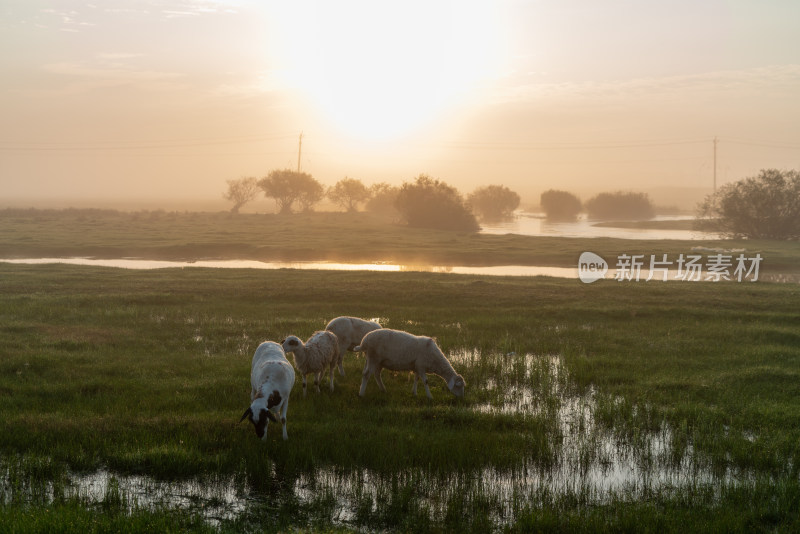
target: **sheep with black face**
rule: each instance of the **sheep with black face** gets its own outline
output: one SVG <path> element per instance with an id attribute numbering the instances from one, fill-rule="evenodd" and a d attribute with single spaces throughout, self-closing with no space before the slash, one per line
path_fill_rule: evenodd
<path id="1" fill-rule="evenodd" d="M 247 418 L 254 425 L 256 434 L 261 440 L 266 440 L 269 421 L 278 422 L 272 411 L 279 412 L 282 426 L 284 440 L 288 440 L 286 418 L 290 393 L 295 381 L 295 373 L 291 364 L 287 359 L 280 344 L 273 342 L 263 342 L 258 347 L 253 357 L 251 368 L 251 404 L 241 417 L 240 422 Z"/>

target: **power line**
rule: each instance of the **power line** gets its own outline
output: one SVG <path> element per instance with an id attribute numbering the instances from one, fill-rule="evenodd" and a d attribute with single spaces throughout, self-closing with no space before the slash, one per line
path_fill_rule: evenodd
<path id="1" fill-rule="evenodd" d="M 263 136 L 244 136 L 228 138 L 197 140 L 171 140 L 144 142 L 118 143 L 107 141 L 96 141 L 89 144 L 70 142 L 10 142 L 0 145 L 0 151 L 30 151 L 37 152 L 70 151 L 124 150 L 153 149 L 180 148 L 225 145 L 270 141 L 293 138 L 294 134 L 289 135 Z"/>
<path id="2" fill-rule="evenodd" d="M 796 149 L 800 149 L 800 144 L 794 144 L 774 142 L 770 142 L 750 140 L 739 139 L 733 138 L 723 138 L 726 142 L 731 143 L 745 145 L 757 146 L 775 148 Z"/>
<path id="3" fill-rule="evenodd" d="M 708 139 L 690 139 L 686 140 L 665 140 L 621 142 L 592 143 L 576 142 L 545 143 L 531 142 L 463 142 L 443 144 L 444 147 L 453 148 L 495 150 L 563 150 L 604 149 L 651 147 L 697 144 L 707 143 Z"/>
<path id="4" fill-rule="evenodd" d="M 263 135 L 259 134 L 217 138 L 193 139 L 171 139 L 123 142 L 111 141 L 76 142 L 72 141 L 49 141 L 45 142 L 25 141 L 0 141 L 0 151 L 11 152 L 73 152 L 108 150 L 119 151 L 148 149 L 152 150 L 229 145 L 282 140 L 296 138 L 296 134 Z M 674 139 L 608 142 L 539 142 L 517 141 L 461 141 L 437 143 L 433 145 L 426 143 L 397 143 L 401 145 L 408 145 L 461 150 L 545 151 L 602 150 L 659 147 L 702 144 L 709 143 L 709 138 L 696 138 L 692 139 Z M 715 137 L 717 142 L 782 149 L 800 150 L 800 144 L 785 143 L 722 137 Z M 301 154 L 303 133 L 301 135 L 298 148 L 298 159 Z"/>

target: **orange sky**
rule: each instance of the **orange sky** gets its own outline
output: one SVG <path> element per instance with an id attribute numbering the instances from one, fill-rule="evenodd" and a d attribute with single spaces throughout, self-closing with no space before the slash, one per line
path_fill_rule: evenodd
<path id="1" fill-rule="evenodd" d="M 226 179 L 266 175 L 271 169 L 297 166 L 298 135 L 303 132 L 302 168 L 327 186 L 348 175 L 368 184 L 383 180 L 398 184 L 425 172 L 469 192 L 480 184 L 504 183 L 532 202 L 547 188 L 569 189 L 585 199 L 596 191 L 615 189 L 653 190 L 665 187 L 711 187 L 713 137 L 718 136 L 718 181 L 722 183 L 751 175 L 765 167 L 800 168 L 800 3 L 793 1 L 643 2 L 639 1 L 483 2 L 277 2 L 206 0 L 105 0 L 101 2 L 5 0 L 0 8 L 0 117 L 0 204 L 16 202 L 155 199 L 221 202 Z"/>

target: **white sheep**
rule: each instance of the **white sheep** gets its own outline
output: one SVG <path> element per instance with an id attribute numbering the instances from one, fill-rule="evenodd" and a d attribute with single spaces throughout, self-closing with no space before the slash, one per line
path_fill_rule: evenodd
<path id="1" fill-rule="evenodd" d="M 360 344 L 364 336 L 371 331 L 382 328 L 378 322 L 366 320 L 354 317 L 343 316 L 332 319 L 324 329 L 333 332 L 338 339 L 339 353 L 337 364 L 340 374 L 344 376 L 344 372 L 342 363 L 344 354 L 348 351 L 353 351 L 354 347 Z"/>
<path id="2" fill-rule="evenodd" d="M 355 351 L 364 351 L 366 355 L 366 363 L 363 373 L 359 395 L 363 397 L 370 376 L 374 375 L 377 383 L 381 390 L 386 391 L 381 378 L 381 370 L 385 368 L 395 371 L 411 371 L 415 373 L 413 392 L 416 396 L 418 378 L 422 380 L 428 398 L 432 398 L 427 381 L 426 373 L 436 374 L 445 380 L 450 391 L 459 398 L 464 396 L 465 382 L 462 376 L 457 373 L 432 338 L 414 335 L 407 332 L 389 329 L 379 329 L 366 334 L 360 345 L 354 348 Z"/>
<path id="3" fill-rule="evenodd" d="M 319 385 L 322 372 L 328 367 L 330 371 L 330 392 L 334 390 L 333 372 L 338 360 L 339 351 L 337 337 L 330 331 L 317 331 L 304 343 L 297 336 L 289 336 L 281 342 L 284 351 L 294 353 L 294 362 L 302 377 L 303 395 L 306 396 L 306 374 L 315 374 L 315 385 L 318 392 L 320 391 Z"/>
<path id="4" fill-rule="evenodd" d="M 244 413 L 239 422 L 247 418 L 254 424 L 256 435 L 266 441 L 268 421 L 278 422 L 272 412 L 273 409 L 280 412 L 284 440 L 288 440 L 286 418 L 290 393 L 295 381 L 295 373 L 291 364 L 287 359 L 280 344 L 273 342 L 263 342 L 258 346 L 252 359 L 251 372 L 251 404 Z"/>

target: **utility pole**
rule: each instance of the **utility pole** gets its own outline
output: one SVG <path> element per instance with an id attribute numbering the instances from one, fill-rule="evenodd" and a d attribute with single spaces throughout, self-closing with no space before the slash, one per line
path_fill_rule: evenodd
<path id="1" fill-rule="evenodd" d="M 301 158 L 302 142 L 303 134 L 302 131 L 299 137 L 298 155 L 297 164 L 297 172 L 300 173 L 301 165 Z"/>
<path id="2" fill-rule="evenodd" d="M 713 193 L 716 194 L 717 188 L 716 183 L 717 185 L 717 152 L 718 138 L 715 136 L 713 140 Z"/>

